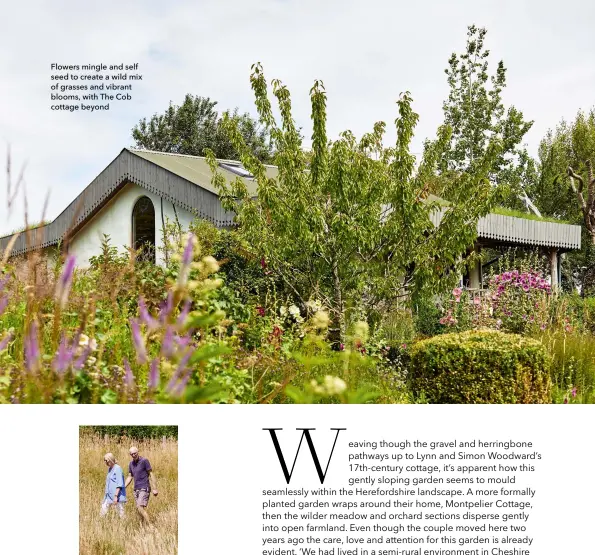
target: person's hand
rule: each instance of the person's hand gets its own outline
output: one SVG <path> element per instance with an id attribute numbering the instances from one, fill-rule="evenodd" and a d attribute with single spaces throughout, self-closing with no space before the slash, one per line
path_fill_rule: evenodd
<path id="1" fill-rule="evenodd" d="M 154 496 L 157 496 L 158 494 L 158 490 L 154 489 L 152 492 Z"/>
<path id="2" fill-rule="evenodd" d="M 117 498 L 114 498 L 113 505 L 117 505 L 118 503 L 118 502 Z"/>

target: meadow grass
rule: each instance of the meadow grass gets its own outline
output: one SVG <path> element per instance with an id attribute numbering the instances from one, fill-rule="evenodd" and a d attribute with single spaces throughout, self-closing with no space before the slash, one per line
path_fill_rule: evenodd
<path id="1" fill-rule="evenodd" d="M 136 441 L 132 438 L 99 437 L 81 428 L 79 443 L 79 551 L 81 555 L 171 555 L 177 553 L 178 499 L 178 444 L 174 439 Z M 127 477 L 129 457 L 128 450 L 132 444 L 138 446 L 140 454 L 148 459 L 153 467 L 159 493 L 157 497 L 152 496 L 147 509 L 153 526 L 144 526 L 135 508 L 132 485 L 127 488 L 127 502 L 125 508 L 125 519 L 120 519 L 112 509 L 101 519 L 99 512 L 104 493 L 105 478 L 107 470 L 103 457 L 108 452 L 112 452 Z"/>

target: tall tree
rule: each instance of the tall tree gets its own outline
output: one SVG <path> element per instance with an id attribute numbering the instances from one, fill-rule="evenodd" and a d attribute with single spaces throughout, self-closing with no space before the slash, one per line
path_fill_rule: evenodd
<path id="1" fill-rule="evenodd" d="M 237 159 L 238 154 L 222 128 L 223 115 L 218 113 L 216 109 L 217 102 L 210 99 L 187 94 L 181 106 L 170 104 L 163 114 L 155 114 L 148 120 L 144 118 L 131 130 L 136 147 L 165 152 L 204 156 L 207 148 L 212 150 L 218 158 Z M 264 162 L 270 161 L 272 154 L 270 142 L 266 132 L 248 113 L 240 114 L 237 108 L 228 116 L 236 123 L 246 143 L 258 159 Z"/>
<path id="2" fill-rule="evenodd" d="M 500 143 L 493 138 L 471 167 L 458 173 L 456 180 L 466 198 L 447 207 L 439 225 L 432 224 L 432 214 L 441 207 L 428 200 L 427 183 L 450 140 L 450 128 L 441 127 L 436 140 L 427 144 L 424 159 L 416 172 L 410 144 L 418 118 L 408 92 L 398 100 L 397 136 L 396 145 L 387 148 L 382 145 L 386 125 L 381 121 L 358 141 L 350 131 L 344 131 L 336 141 L 329 141 L 326 128 L 326 93 L 320 80 L 310 90 L 313 128 L 311 153 L 307 156 L 302 147 L 302 140 L 292 116 L 290 93 L 277 79 L 272 82 L 272 91 L 278 102 L 281 122 L 275 120 L 262 67 L 258 64 L 253 67 L 251 80 L 260 119 L 270 134 L 276 153 L 279 174 L 275 180 L 267 177 L 265 169 L 245 142 L 237 122 L 227 116 L 224 126 L 245 167 L 254 175 L 257 183 L 257 198 L 252 198 L 239 178 L 229 187 L 219 173 L 213 156 L 209 157 L 214 176 L 214 184 L 219 188 L 225 208 L 236 211 L 240 231 L 257 256 L 262 257 L 269 268 L 304 302 L 314 297 L 323 299 L 331 309 L 336 337 L 345 333 L 347 308 L 362 308 L 365 298 L 392 298 L 423 290 L 426 294 L 454 285 L 457 265 L 476 235 L 477 220 L 488 212 L 494 199 L 494 189 L 486 179 L 500 153 Z"/>
<path id="3" fill-rule="evenodd" d="M 578 224 L 583 224 L 583 246 L 581 252 L 569 255 L 566 269 L 583 292 L 590 293 L 595 290 L 595 229 L 594 225 L 595 209 L 595 192 L 592 172 L 589 168 L 595 161 L 595 107 L 587 113 L 579 111 L 574 121 L 569 123 L 562 120 L 554 130 L 549 130 L 539 146 L 538 153 L 537 175 L 530 187 L 529 194 L 543 213 Z"/>
<path id="4" fill-rule="evenodd" d="M 450 89 L 448 98 L 443 105 L 445 122 L 452 130 L 450 141 L 441 156 L 439 167 L 442 177 L 442 194 L 452 199 L 457 197 L 458 189 L 448 178 L 453 174 L 466 171 L 475 172 L 474 167 L 483 160 L 492 141 L 496 136 L 500 139 L 502 146 L 500 153 L 490 169 L 488 177 L 493 184 L 505 185 L 511 190 L 510 197 L 517 197 L 521 192 L 524 173 L 530 169 L 531 159 L 520 145 L 523 138 L 534 122 L 525 120 L 523 114 L 513 106 L 506 108 L 502 99 L 502 92 L 506 86 L 506 69 L 502 61 L 498 63 L 495 74 L 489 75 L 489 50 L 485 49 L 484 42 L 487 30 L 473 25 L 468 27 L 466 50 L 461 54 L 453 53 L 448 62 L 448 67 L 445 71 Z"/>

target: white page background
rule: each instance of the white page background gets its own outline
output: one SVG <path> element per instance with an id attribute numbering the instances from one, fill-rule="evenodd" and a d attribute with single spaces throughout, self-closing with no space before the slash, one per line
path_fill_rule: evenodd
<path id="1" fill-rule="evenodd" d="M 530 441 L 543 456 L 529 480 L 537 491 L 527 533 L 535 538 L 530 554 L 592 554 L 595 489 L 593 478 L 595 458 L 591 428 L 594 414 L 592 406 L 440 406 L 436 405 L 396 406 L 177 406 L 0 406 L 2 499 L 0 505 L 1 553 L 78 553 L 78 425 L 179 425 L 179 554 L 194 553 L 262 553 L 261 530 L 262 490 L 287 488 L 269 433 L 261 428 L 285 428 L 278 435 L 286 460 L 291 467 L 301 433 L 294 428 L 315 427 L 312 437 L 324 470 L 336 434 L 328 428 L 348 428 L 339 437 L 324 486 L 336 488 L 347 486 L 347 442 L 367 439 L 444 441 L 476 439 Z M 291 489 L 321 487 L 304 440 L 291 483 Z"/>

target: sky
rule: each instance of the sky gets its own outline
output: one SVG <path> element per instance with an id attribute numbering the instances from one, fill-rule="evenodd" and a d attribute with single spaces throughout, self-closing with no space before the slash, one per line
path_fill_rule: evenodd
<path id="1" fill-rule="evenodd" d="M 277 77 L 290 88 L 295 120 L 307 136 L 311 135 L 309 91 L 315 79 L 323 80 L 328 96 L 328 134 L 331 139 L 348 128 L 359 137 L 380 120 L 386 121 L 390 130 L 397 114 L 396 101 L 402 91 L 410 91 L 420 118 L 412 150 L 420 153 L 424 138 L 433 137 L 443 118 L 442 104 L 448 93 L 445 70 L 450 53 L 464 51 L 468 24 L 488 28 L 485 44 L 489 51 L 492 68 L 501 59 L 507 68 L 508 85 L 503 95 L 506 106 L 513 105 L 535 124 L 524 139 L 530 152 L 535 155 L 540 139 L 563 118 L 572 120 L 579 109 L 588 110 L 595 105 L 595 42 L 591 28 L 595 18 L 595 3 L 575 0 L 553 1 L 419 0 L 411 3 L 398 0 L 172 0 L 164 2 L 134 0 L 85 3 L 70 0 L 5 2 L 0 47 L 0 163 L 4 164 L 10 148 L 13 180 L 22 169 L 30 221 L 40 221 L 48 197 L 46 219 L 54 219 L 125 147 L 132 146 L 131 128 L 142 118 L 164 111 L 170 103 L 180 104 L 187 92 L 217 100 L 221 109 L 238 108 L 256 115 L 249 79 L 251 65 L 261 61 L 268 81 Z M 108 112 L 51 112 L 50 107 L 50 64 L 138 63 L 144 80 L 134 85 L 133 100 L 113 104 Z M 0 235 L 24 225 L 23 190 L 8 211 L 4 182 L 0 186 Z"/>

